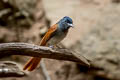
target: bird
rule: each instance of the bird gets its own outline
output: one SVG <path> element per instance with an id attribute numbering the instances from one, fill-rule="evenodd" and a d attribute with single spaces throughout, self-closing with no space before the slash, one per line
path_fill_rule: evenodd
<path id="1" fill-rule="evenodd" d="M 45 45 L 50 46 L 54 46 L 61 42 L 66 36 L 68 32 L 68 31 L 70 28 L 71 26 L 73 29 L 74 25 L 73 27 L 73 21 L 70 17 L 66 16 L 64 17 L 57 22 L 57 23 L 50 27 L 41 40 L 39 45 L 42 46 L 47 46 Z M 43 56 L 39 57 L 32 57 L 24 66 L 23 70 L 33 71 L 37 66 L 40 62 L 42 57 Z"/>

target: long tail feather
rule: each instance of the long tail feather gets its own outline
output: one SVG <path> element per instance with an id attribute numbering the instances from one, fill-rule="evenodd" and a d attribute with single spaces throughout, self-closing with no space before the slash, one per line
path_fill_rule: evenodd
<path id="1" fill-rule="evenodd" d="M 41 58 L 34 57 L 30 59 L 25 65 L 23 69 L 24 70 L 28 69 L 26 70 L 31 71 L 32 71 L 36 68 L 39 63 L 41 59 Z"/>

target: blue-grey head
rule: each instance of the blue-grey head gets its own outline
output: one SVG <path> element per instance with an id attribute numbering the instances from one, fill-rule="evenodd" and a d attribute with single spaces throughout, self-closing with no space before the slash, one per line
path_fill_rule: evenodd
<path id="1" fill-rule="evenodd" d="M 67 30 L 71 27 L 73 27 L 73 22 L 71 18 L 67 16 L 64 17 L 57 23 L 60 29 L 64 30 L 63 31 Z"/>

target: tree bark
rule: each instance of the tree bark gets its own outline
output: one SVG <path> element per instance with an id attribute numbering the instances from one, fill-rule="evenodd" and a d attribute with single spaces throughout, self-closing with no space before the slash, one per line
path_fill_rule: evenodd
<path id="1" fill-rule="evenodd" d="M 67 49 L 60 49 L 56 48 L 58 49 L 54 49 L 47 47 L 39 46 L 31 44 L 25 43 L 3 43 L 1 44 L 0 45 L 0 58 L 10 55 L 22 55 L 27 56 L 38 57 L 42 56 L 43 58 L 47 58 L 61 60 L 65 60 L 69 61 L 78 62 L 78 63 L 86 66 L 90 66 L 89 61 L 90 60 L 88 60 L 79 54 L 74 52 Z"/>
<path id="2" fill-rule="evenodd" d="M 0 64 L 0 78 L 14 77 L 23 77 L 27 75 L 21 70 L 20 69 L 16 63 L 15 62 L 7 61 L 1 61 Z"/>

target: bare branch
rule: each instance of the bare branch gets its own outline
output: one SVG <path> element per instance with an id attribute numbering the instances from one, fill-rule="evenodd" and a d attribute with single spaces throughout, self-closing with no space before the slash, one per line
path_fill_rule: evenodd
<path id="1" fill-rule="evenodd" d="M 4 43 L 0 44 L 0 58 L 5 57 L 3 56 L 14 55 L 22 55 L 27 56 L 38 57 L 42 56 L 43 58 L 47 58 L 61 60 L 65 60 L 70 61 L 77 62 L 83 65 L 88 66 L 89 66 L 89 64 L 88 60 L 79 54 L 78 56 L 74 54 L 76 54 L 76 53 L 67 49 L 54 49 L 47 47 L 40 46 L 32 44 L 24 43 Z"/>
<path id="2" fill-rule="evenodd" d="M 20 70 L 18 66 L 17 66 L 15 62 L 7 61 L 1 61 L 0 64 L 0 78 L 5 77 L 3 78 L 8 77 L 24 77 L 25 75 L 25 73 Z"/>
<path id="3" fill-rule="evenodd" d="M 50 77 L 46 68 L 46 66 L 43 60 L 40 61 L 40 66 L 42 70 L 43 74 L 45 78 L 45 80 L 51 80 L 51 77 Z"/>

